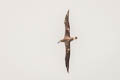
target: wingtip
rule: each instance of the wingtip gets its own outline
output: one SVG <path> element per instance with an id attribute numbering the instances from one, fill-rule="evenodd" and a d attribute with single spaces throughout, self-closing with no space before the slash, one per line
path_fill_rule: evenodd
<path id="1" fill-rule="evenodd" d="M 65 17 L 64 23 L 68 22 L 69 18 L 69 8 Z"/>
<path id="2" fill-rule="evenodd" d="M 68 8 L 67 15 L 68 17 L 69 15 L 69 10 Z"/>
<path id="3" fill-rule="evenodd" d="M 68 75 L 69 74 L 69 70 L 67 70 Z"/>
<path id="4" fill-rule="evenodd" d="M 69 73 L 69 67 L 67 65 L 66 69 L 67 67 L 67 73 Z"/>

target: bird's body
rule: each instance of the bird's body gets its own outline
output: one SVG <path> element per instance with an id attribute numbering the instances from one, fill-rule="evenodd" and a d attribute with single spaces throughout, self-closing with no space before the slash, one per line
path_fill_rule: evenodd
<path id="1" fill-rule="evenodd" d="M 63 42 L 68 42 L 73 40 L 74 38 L 69 37 L 65 37 L 65 38 L 60 41 Z"/>
<path id="2" fill-rule="evenodd" d="M 64 23 L 65 25 L 65 35 L 63 39 L 58 42 L 64 42 L 65 43 L 66 53 L 65 59 L 65 63 L 67 70 L 68 73 L 69 71 L 69 67 L 70 53 L 70 42 L 78 38 L 76 37 L 70 37 L 70 31 L 69 18 L 69 9 L 67 13 L 68 14 L 66 14 Z"/>

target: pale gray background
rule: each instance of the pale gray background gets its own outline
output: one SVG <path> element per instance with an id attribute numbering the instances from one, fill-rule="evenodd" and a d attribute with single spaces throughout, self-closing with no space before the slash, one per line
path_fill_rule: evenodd
<path id="1" fill-rule="evenodd" d="M 120 80 L 120 0 L 0 0 L 0 80 Z M 70 9 L 70 17 L 71 31 L 71 35 L 78 36 L 78 40 L 72 42 L 71 47 L 72 51 L 71 52 L 70 71 L 71 73 L 67 76 L 64 60 L 65 53 L 64 44 L 57 44 L 59 39 L 63 38 L 64 34 L 64 17 L 68 9 Z"/>

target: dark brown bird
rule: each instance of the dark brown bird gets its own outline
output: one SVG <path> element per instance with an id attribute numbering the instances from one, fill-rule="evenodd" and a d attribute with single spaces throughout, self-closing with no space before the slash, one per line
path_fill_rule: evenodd
<path id="1" fill-rule="evenodd" d="M 70 37 L 70 30 L 69 17 L 69 10 L 68 10 L 67 14 L 66 14 L 64 23 L 65 25 L 65 34 L 63 39 L 58 42 L 58 43 L 63 42 L 65 43 L 66 52 L 65 61 L 66 69 L 67 67 L 67 71 L 69 74 L 69 67 L 70 53 L 70 42 L 78 38 L 76 37 Z"/>

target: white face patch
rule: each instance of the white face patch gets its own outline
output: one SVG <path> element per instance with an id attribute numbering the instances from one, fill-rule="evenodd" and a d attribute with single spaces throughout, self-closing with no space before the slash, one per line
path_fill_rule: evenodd
<path id="1" fill-rule="evenodd" d="M 73 40 L 77 39 L 75 38 L 74 36 Z"/>

